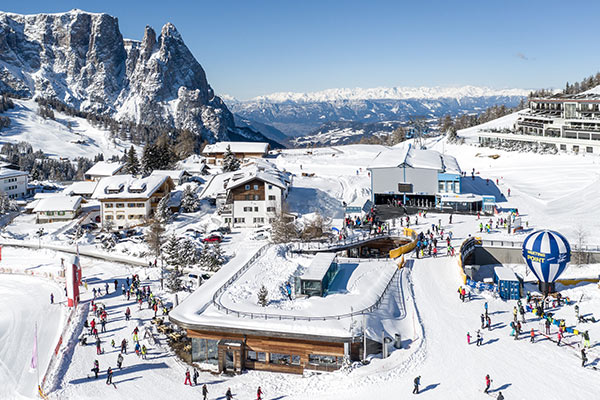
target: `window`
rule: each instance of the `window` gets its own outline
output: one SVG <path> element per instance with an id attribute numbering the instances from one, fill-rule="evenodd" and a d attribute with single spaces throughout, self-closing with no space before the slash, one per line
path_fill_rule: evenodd
<path id="1" fill-rule="evenodd" d="M 276 200 L 276 196 L 274 195 L 269 195 L 268 198 L 268 200 Z"/>
<path id="2" fill-rule="evenodd" d="M 241 217 L 242 218 L 236 218 L 234 219 L 234 223 L 245 223 L 245 218 Z"/>
<path id="3" fill-rule="evenodd" d="M 118 214 L 116 217 L 117 220 L 121 220 L 125 219 L 125 215 L 123 214 Z"/>
<path id="4" fill-rule="evenodd" d="M 334 366 L 341 365 L 342 361 L 342 357 L 331 356 L 327 355 L 320 355 L 310 354 L 309 357 L 309 364 L 322 365 Z"/>
<path id="5" fill-rule="evenodd" d="M 591 147 L 586 147 L 586 152 L 589 153 L 593 153 L 593 148 Z"/>
<path id="6" fill-rule="evenodd" d="M 116 203 L 116 208 L 124 208 L 125 206 L 125 204 L 123 203 Z"/>
<path id="7" fill-rule="evenodd" d="M 258 190 L 259 188 L 259 186 L 255 184 L 254 187 L 253 185 L 254 190 Z"/>
<path id="8" fill-rule="evenodd" d="M 218 340 L 196 338 L 192 338 L 192 361 L 201 361 L 206 362 L 212 364 L 217 364 L 218 360 Z"/>
<path id="9" fill-rule="evenodd" d="M 573 152 L 578 153 L 579 151 L 579 146 L 577 145 L 573 145 Z"/>
<path id="10" fill-rule="evenodd" d="M 111 215 L 105 215 L 105 219 L 108 220 L 113 220 L 113 216 Z"/>
<path id="11" fill-rule="evenodd" d="M 132 208 L 136 207 L 136 203 L 129 203 L 128 202 L 127 207 Z"/>
<path id="12" fill-rule="evenodd" d="M 228 224 L 231 223 L 231 219 L 230 217 L 226 217 L 225 219 L 224 217 L 224 222 Z"/>
<path id="13" fill-rule="evenodd" d="M 254 207 L 254 211 L 257 212 L 258 212 L 258 207 Z"/>
<path id="14" fill-rule="evenodd" d="M 251 200 L 251 195 L 247 194 L 246 194 L 244 198 L 246 199 L 244 200 Z"/>
<path id="15" fill-rule="evenodd" d="M 438 190 L 440 193 L 445 191 L 445 182 L 443 181 L 439 181 L 438 184 Z"/>
<path id="16" fill-rule="evenodd" d="M 275 212 L 276 210 L 276 208 L 274 207 L 267 207 L 267 212 Z"/>
<path id="17" fill-rule="evenodd" d="M 298 355 L 292 355 L 292 359 L 291 364 L 294 365 L 300 365 L 300 356 Z"/>
<path id="18" fill-rule="evenodd" d="M 244 212 L 250 212 L 252 211 L 252 207 L 245 207 L 243 208 Z"/>
<path id="19" fill-rule="evenodd" d="M 255 217 L 253 220 L 254 223 L 264 223 L 264 218 Z"/>
<path id="20" fill-rule="evenodd" d="M 51 216 L 55 215 L 54 214 L 54 212 L 52 211 L 48 211 L 47 210 L 46 215 Z"/>
<path id="21" fill-rule="evenodd" d="M 268 185 L 268 189 L 271 190 L 273 189 L 273 185 Z"/>
<path id="22" fill-rule="evenodd" d="M 253 197 L 254 200 L 260 200 L 260 196 L 255 194 Z"/>
<path id="23" fill-rule="evenodd" d="M 245 190 L 250 190 L 250 185 L 245 185 Z"/>
<path id="24" fill-rule="evenodd" d="M 561 144 L 560 146 L 560 150 L 566 151 L 567 149 L 567 148 L 565 144 Z"/>
<path id="25" fill-rule="evenodd" d="M 65 215 L 65 211 L 58 211 L 58 215 L 60 216 L 64 216 Z"/>
<path id="26" fill-rule="evenodd" d="M 261 362 L 266 362 L 266 353 L 264 352 L 260 352 L 250 351 L 250 349 L 247 353 L 247 359 L 248 361 Z"/>
<path id="27" fill-rule="evenodd" d="M 113 208 L 113 203 L 105 203 L 105 208 Z"/>
<path id="28" fill-rule="evenodd" d="M 136 203 L 136 207 L 140 208 L 144 208 L 145 207 L 145 203 Z"/>
<path id="29" fill-rule="evenodd" d="M 128 215 L 128 219 L 132 220 L 133 219 L 137 219 L 137 215 Z"/>
<path id="30" fill-rule="evenodd" d="M 291 364 L 291 356 L 288 354 L 270 353 L 270 362 L 274 364 L 287 365 Z"/>

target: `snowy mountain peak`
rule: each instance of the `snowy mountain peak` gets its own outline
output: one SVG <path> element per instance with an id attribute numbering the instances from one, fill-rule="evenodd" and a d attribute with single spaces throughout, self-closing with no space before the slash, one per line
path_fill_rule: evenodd
<path id="1" fill-rule="evenodd" d="M 145 125 L 163 124 L 190 130 L 210 141 L 228 139 L 229 132 L 235 129 L 233 116 L 208 84 L 204 70 L 187 47 L 174 25 L 170 23 L 164 24 L 158 38 L 153 28 L 146 25 L 142 41 L 123 40 L 117 18 L 106 14 L 93 14 L 76 9 L 65 13 L 27 15 L 0 13 L 0 92 L 8 92 L 24 97 L 54 97 L 67 104 L 78 109 L 112 116 L 118 119 L 132 120 Z"/>
<path id="2" fill-rule="evenodd" d="M 524 89 L 496 89 L 468 85 L 459 87 L 443 87 L 439 86 L 431 87 L 395 87 L 359 88 L 346 88 L 328 89 L 321 91 L 305 93 L 289 92 L 280 92 L 256 97 L 248 101 L 257 102 L 280 103 L 289 102 L 303 103 L 318 102 L 325 102 L 355 100 L 410 99 L 434 99 L 447 98 L 460 99 L 466 97 L 512 96 L 527 96 L 529 91 Z"/>

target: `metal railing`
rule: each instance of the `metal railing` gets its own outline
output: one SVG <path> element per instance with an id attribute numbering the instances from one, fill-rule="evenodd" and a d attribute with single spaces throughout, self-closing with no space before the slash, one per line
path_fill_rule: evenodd
<path id="1" fill-rule="evenodd" d="M 258 313 L 235 310 L 227 307 L 220 303 L 220 296 L 243 274 L 251 267 L 254 262 L 263 255 L 273 245 L 265 245 L 249 260 L 227 281 L 217 290 L 213 296 L 212 303 L 218 310 L 224 312 L 228 315 L 233 315 L 237 317 L 249 317 L 250 319 L 279 320 L 323 321 L 330 320 L 339 320 L 369 313 L 377 309 L 394 281 L 400 269 L 396 268 L 381 294 L 377 298 L 373 304 L 360 310 L 353 312 L 341 314 L 324 316 L 302 316 L 282 314 L 276 314 Z M 289 246 L 286 246 L 286 251 L 289 251 Z M 374 259 L 367 259 L 371 261 Z"/>
<path id="2" fill-rule="evenodd" d="M 395 228 L 385 232 L 377 233 L 368 233 L 356 236 L 341 240 L 329 241 L 319 240 L 321 241 L 299 242 L 294 242 L 289 244 L 290 251 L 296 252 L 320 250 L 328 250 L 335 251 L 335 250 L 367 243 L 374 240 L 389 238 L 403 238 L 409 240 L 411 240 L 403 235 Z"/>
<path id="3" fill-rule="evenodd" d="M 508 240 L 493 240 L 485 239 L 483 240 L 479 240 L 479 245 L 484 246 L 493 247 L 516 248 L 522 248 L 523 242 L 512 241 Z M 600 246 L 596 245 L 584 245 L 580 248 L 576 245 L 572 245 L 571 251 L 576 252 L 580 251 L 585 252 L 600 252 Z"/>

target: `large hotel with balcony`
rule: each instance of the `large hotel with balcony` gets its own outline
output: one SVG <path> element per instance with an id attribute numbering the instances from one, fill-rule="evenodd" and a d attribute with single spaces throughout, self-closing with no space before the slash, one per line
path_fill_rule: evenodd
<path id="1" fill-rule="evenodd" d="M 529 108 L 520 112 L 514 126 L 514 133 L 507 133 L 483 131 L 479 132 L 479 142 L 485 145 L 506 141 L 513 141 L 533 143 L 550 147 L 555 146 L 558 151 L 577 153 L 600 153 L 600 94 L 590 93 L 584 93 L 575 95 L 557 95 L 546 98 L 535 98 L 530 100 Z"/>

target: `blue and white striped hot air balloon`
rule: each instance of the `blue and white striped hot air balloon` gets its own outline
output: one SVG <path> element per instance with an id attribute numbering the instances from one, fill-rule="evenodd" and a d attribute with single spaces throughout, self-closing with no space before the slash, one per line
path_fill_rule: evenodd
<path id="1" fill-rule="evenodd" d="M 528 235 L 523 244 L 523 256 L 529 268 L 538 279 L 544 292 L 553 289 L 553 284 L 566 268 L 571 256 L 571 249 L 569 244 L 565 237 L 557 232 L 549 230 L 541 230 Z"/>

